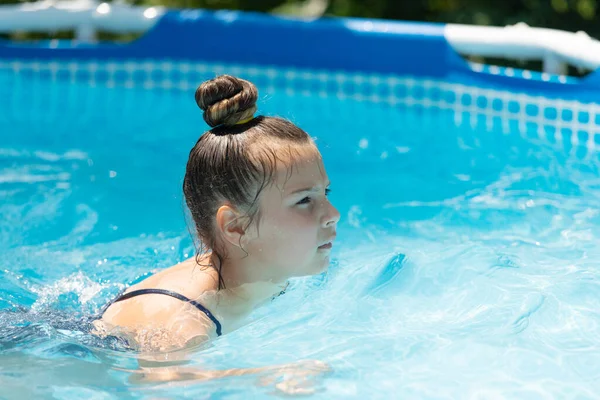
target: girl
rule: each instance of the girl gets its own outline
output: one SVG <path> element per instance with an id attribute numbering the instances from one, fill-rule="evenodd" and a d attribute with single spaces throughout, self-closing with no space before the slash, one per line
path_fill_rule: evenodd
<path id="1" fill-rule="evenodd" d="M 327 198 L 329 182 L 319 151 L 308 134 L 287 120 L 272 117 L 254 116 L 258 91 L 252 83 L 226 74 L 201 84 L 194 95 L 197 103 L 204 113 L 204 120 L 213 128 L 202 135 L 190 152 L 183 184 L 185 199 L 204 250 L 195 257 L 160 272 L 131 287 L 107 307 L 94 327 L 103 335 L 124 336 L 141 350 L 168 350 L 200 343 L 239 328 L 252 310 L 285 290 L 288 278 L 317 274 L 326 270 L 340 215 Z"/>

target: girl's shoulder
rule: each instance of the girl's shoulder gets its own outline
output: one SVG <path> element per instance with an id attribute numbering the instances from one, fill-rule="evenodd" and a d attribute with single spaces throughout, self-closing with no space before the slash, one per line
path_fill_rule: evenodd
<path id="1" fill-rule="evenodd" d="M 218 274 L 216 270 L 204 262 L 206 255 L 199 259 L 192 257 L 153 275 L 127 289 L 126 293 L 134 290 L 145 289 L 162 289 L 172 291 L 193 300 L 201 296 L 205 293 L 218 290 Z"/>
<path id="2" fill-rule="evenodd" d="M 202 299 L 204 293 L 216 291 L 218 287 L 218 274 L 210 267 L 200 266 L 193 257 L 157 273 L 128 288 L 121 296 L 137 291 L 156 290 L 178 294 L 180 298 L 158 293 L 146 293 L 134 296 L 122 301 L 115 302 L 106 309 L 101 320 L 104 326 L 111 327 L 132 332 L 151 331 L 155 329 L 169 330 L 182 329 L 178 326 L 183 323 L 187 325 L 212 327 L 212 322 L 196 307 L 185 301 L 185 299 L 194 300 Z"/>

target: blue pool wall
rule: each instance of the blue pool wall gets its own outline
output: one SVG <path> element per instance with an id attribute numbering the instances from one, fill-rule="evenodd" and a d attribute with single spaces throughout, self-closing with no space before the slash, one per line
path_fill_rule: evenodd
<path id="1" fill-rule="evenodd" d="M 87 44 L 70 41 L 42 41 L 33 43 L 0 41 L 0 59 L 41 60 L 136 60 L 159 59 L 279 67 L 290 67 L 331 71 L 372 73 L 435 78 L 514 89 L 556 97 L 594 102 L 600 99 L 600 72 L 596 71 L 581 79 L 551 76 L 541 80 L 542 73 L 524 74 L 517 70 L 501 68 L 490 74 L 487 68 L 473 69 L 449 44 L 444 36 L 444 24 L 341 18 L 325 18 L 308 20 L 248 12 L 195 10 L 170 10 L 161 17 L 157 24 L 136 41 L 124 44 L 107 43 Z"/>

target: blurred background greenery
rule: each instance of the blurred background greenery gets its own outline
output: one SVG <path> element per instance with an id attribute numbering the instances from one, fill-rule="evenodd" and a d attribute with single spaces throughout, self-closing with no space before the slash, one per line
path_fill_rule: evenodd
<path id="1" fill-rule="evenodd" d="M 158 5 L 174 8 L 228 9 L 312 16 L 328 15 L 420 21 L 474 24 L 481 25 L 504 25 L 524 22 L 532 26 L 553 28 L 574 31 L 582 30 L 595 37 L 600 37 L 600 20 L 598 16 L 599 0 L 424 0 L 129 0 L 123 2 L 138 5 Z M 20 3 L 20 0 L 0 0 L 0 4 Z"/>
<path id="2" fill-rule="evenodd" d="M 162 6 L 170 8 L 191 8 L 240 10 L 311 17 L 332 16 L 375 18 L 398 20 L 421 21 L 502 26 L 523 22 L 531 26 L 551 28 L 575 32 L 584 31 L 592 37 L 600 38 L 599 0 L 413 0 L 115 0 L 120 2 L 137 5 Z M 73 37 L 73 32 L 65 31 L 56 32 L 17 32 L 4 36 L 14 40 L 47 39 L 65 39 Z M 539 70 L 539 63 L 526 62 L 505 62 L 501 60 L 485 60 L 500 65 L 513 65 L 529 69 Z M 124 41 L 134 39 L 136 35 L 115 35 L 99 32 L 98 39 Z M 21 0 L 0 0 L 0 4 L 21 3 Z"/>

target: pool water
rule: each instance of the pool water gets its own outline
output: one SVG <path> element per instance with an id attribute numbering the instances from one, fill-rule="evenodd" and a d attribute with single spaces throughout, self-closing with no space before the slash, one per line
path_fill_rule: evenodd
<path id="1" fill-rule="evenodd" d="M 593 150 L 527 136 L 519 124 L 507 128 L 464 122 L 449 109 L 412 107 L 315 94 L 296 94 L 279 87 L 260 87 L 259 113 L 287 117 L 314 136 L 323 154 L 332 185 L 331 199 L 343 215 L 328 274 L 293 281 L 287 293 L 254 313 L 249 324 L 190 355 L 188 367 L 220 369 L 255 367 L 311 359 L 326 362 L 332 371 L 307 383 L 315 398 L 492 399 L 595 398 L 600 392 L 600 247 L 600 164 Z M 88 320 L 124 286 L 193 255 L 193 245 L 185 222 L 181 186 L 188 152 L 206 127 L 193 98 L 193 91 L 114 87 L 62 80 L 36 79 L 0 71 L 0 350 L 0 398 L 110 399 L 117 398 L 266 398 L 278 393 L 275 384 L 250 375 L 214 381 L 138 384 L 127 370 L 136 369 L 136 354 L 87 334 Z"/>

